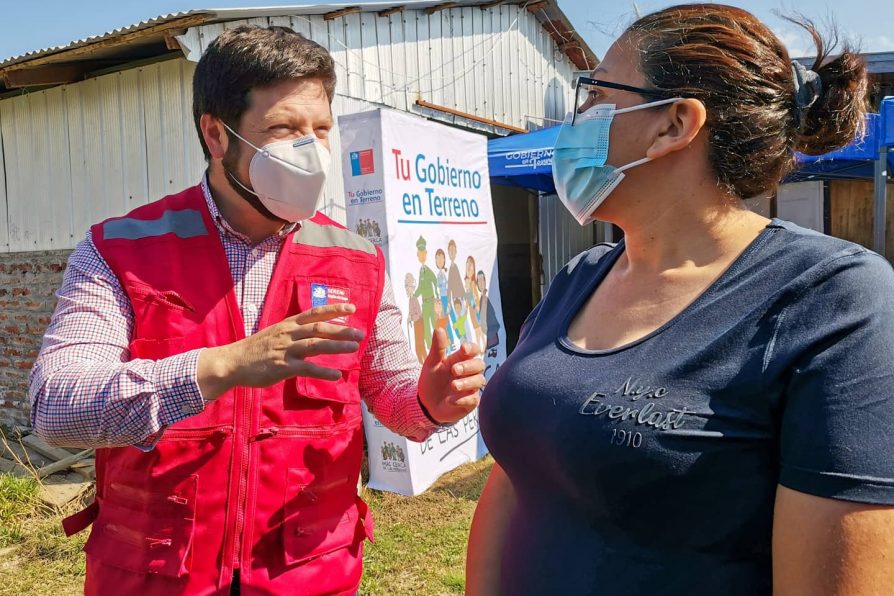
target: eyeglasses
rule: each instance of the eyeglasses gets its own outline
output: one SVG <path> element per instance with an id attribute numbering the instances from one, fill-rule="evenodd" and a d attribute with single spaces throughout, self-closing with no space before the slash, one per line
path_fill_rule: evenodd
<path id="1" fill-rule="evenodd" d="M 580 106 L 580 91 L 582 87 L 601 87 L 630 92 L 649 97 L 654 97 L 660 99 L 669 99 L 675 97 L 674 93 L 670 91 L 654 88 L 644 88 L 594 79 L 587 77 L 579 77 L 576 84 L 574 110 L 572 113 L 572 124 L 574 123 Z"/>

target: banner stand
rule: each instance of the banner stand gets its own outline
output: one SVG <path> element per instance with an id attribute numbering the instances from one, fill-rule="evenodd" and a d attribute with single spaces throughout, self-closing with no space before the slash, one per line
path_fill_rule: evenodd
<path id="1" fill-rule="evenodd" d="M 443 328 L 451 341 L 451 353 L 463 343 L 476 343 L 481 348 L 489 377 L 506 358 L 497 261 L 497 240 L 491 200 L 486 137 L 392 110 L 382 109 L 339 117 L 348 227 L 383 249 L 391 286 L 402 315 L 402 328 L 409 342 L 411 354 L 421 363 L 427 356 L 435 328 Z M 488 452 L 479 433 L 477 410 L 450 428 L 441 429 L 423 443 L 415 443 L 388 430 L 363 406 L 364 425 L 369 452 L 370 488 L 416 496 L 430 487 L 442 474 L 462 464 L 480 459 Z"/>

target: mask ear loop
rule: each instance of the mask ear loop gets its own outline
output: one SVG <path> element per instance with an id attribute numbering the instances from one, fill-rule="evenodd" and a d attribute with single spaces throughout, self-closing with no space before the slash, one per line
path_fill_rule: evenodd
<path id="1" fill-rule="evenodd" d="M 616 168 L 616 171 L 620 173 L 640 165 L 653 161 L 654 158 L 646 157 L 639 160 L 635 161 L 623 166 Z"/>
<path id="2" fill-rule="evenodd" d="M 227 170 L 224 170 L 225 172 L 230 178 L 234 182 L 247 192 L 248 192 L 257 197 L 260 197 L 260 195 L 251 189 L 247 187 L 235 177 L 232 173 Z"/>
<path id="3" fill-rule="evenodd" d="M 263 149 L 258 147 L 234 131 L 230 126 L 223 122 L 223 126 L 236 137 L 240 140 L 244 142 L 251 147 L 257 152 L 262 153 L 266 157 L 270 157 L 269 152 Z"/>
<path id="4" fill-rule="evenodd" d="M 253 195 L 259 197 L 259 195 L 254 190 L 250 189 L 237 179 L 234 174 L 225 169 L 224 170 L 228 177 L 240 187 Z M 224 127 L 238 139 L 244 142 L 258 152 L 263 151 L 237 133 L 228 125 L 226 123 L 222 123 Z"/>
<path id="5" fill-rule="evenodd" d="M 613 115 L 621 114 L 663 105 L 674 103 L 683 99 L 682 97 L 665 99 L 620 109 L 613 110 Z"/>
<path id="6" fill-rule="evenodd" d="M 271 155 L 268 150 L 258 147 L 237 133 L 225 123 L 223 123 L 224 127 L 240 140 L 244 142 L 265 158 L 272 159 L 283 164 L 303 171 L 307 171 L 306 169 L 296 165 L 275 155 Z M 311 135 L 292 140 L 280 141 L 280 143 L 292 143 L 295 147 L 294 143 L 306 139 L 310 139 L 309 141 L 302 143 L 301 146 L 316 142 L 316 139 Z"/>

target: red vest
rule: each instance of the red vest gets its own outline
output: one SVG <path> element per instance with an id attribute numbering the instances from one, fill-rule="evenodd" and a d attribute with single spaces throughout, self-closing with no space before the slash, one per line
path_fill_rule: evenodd
<path id="1" fill-rule="evenodd" d="M 205 410 L 169 427 L 150 453 L 131 447 L 97 450 L 97 499 L 89 508 L 66 521 L 69 533 L 94 523 L 87 545 L 86 594 L 227 594 L 234 569 L 239 567 L 243 594 L 355 594 L 360 581 L 363 539 L 372 538 L 370 513 L 355 492 L 362 458 L 362 429 L 358 377 L 365 341 L 357 354 L 316 356 L 313 362 L 344 371 L 340 382 L 297 378 L 263 389 L 237 387 L 206 406 Z M 129 298 L 135 317 L 130 357 L 158 360 L 196 348 L 229 344 L 244 337 L 244 328 L 226 256 L 200 187 L 194 187 L 92 227 L 92 238 L 99 252 L 117 276 Z M 285 239 L 269 286 L 259 324 L 260 329 L 312 308 L 314 291 L 320 301 L 330 293 L 357 306 L 347 323 L 371 334 L 383 290 L 384 262 L 379 249 L 318 213 Z"/>

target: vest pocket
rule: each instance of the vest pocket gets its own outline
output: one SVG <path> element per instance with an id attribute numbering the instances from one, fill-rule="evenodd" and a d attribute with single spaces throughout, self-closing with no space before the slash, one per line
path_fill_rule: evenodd
<path id="1" fill-rule="evenodd" d="M 188 335 L 201 325 L 207 313 L 200 312 L 185 298 L 180 294 L 172 290 L 159 290 L 145 284 L 130 280 L 124 283 L 133 310 L 139 336 L 145 336 L 151 334 L 158 338 L 165 337 L 158 334 L 170 334 L 182 336 Z"/>
<path id="2" fill-rule="evenodd" d="M 98 515 L 84 550 L 101 564 L 121 568 L 132 572 L 156 574 L 169 577 L 180 577 L 188 575 L 195 519 L 197 476 L 193 475 L 170 491 L 149 490 L 145 487 L 122 482 L 115 478 L 110 479 L 105 497 L 100 501 Z"/>
<path id="3" fill-rule="evenodd" d="M 332 493 L 327 494 L 326 487 L 307 483 L 304 479 L 308 472 L 302 469 L 289 469 L 286 499 L 282 529 L 285 561 L 286 565 L 300 564 L 341 549 L 359 545 L 366 538 L 372 539 L 371 520 L 366 504 L 358 497 L 347 492 L 356 490 L 351 486 L 333 487 Z"/>
<path id="4" fill-rule="evenodd" d="M 299 377 L 295 379 L 299 393 L 311 398 L 347 404 L 359 404 L 360 396 L 358 387 L 360 370 L 359 366 L 350 370 L 342 369 L 342 377 L 335 381 L 330 381 L 307 377 Z M 326 364 L 317 362 L 321 366 L 327 366 Z"/>

